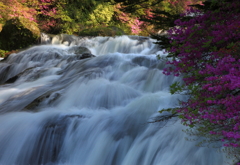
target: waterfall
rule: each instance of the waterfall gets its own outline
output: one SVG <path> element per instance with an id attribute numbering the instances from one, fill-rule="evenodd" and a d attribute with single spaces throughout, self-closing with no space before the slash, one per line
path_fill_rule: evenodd
<path id="1" fill-rule="evenodd" d="M 197 141 L 188 141 L 184 139 L 188 136 L 182 131 L 185 127 L 176 119 L 172 119 L 168 122 L 151 122 L 154 117 L 161 115 L 158 111 L 164 108 L 176 107 L 179 99 L 183 99 L 182 95 L 170 95 L 169 86 L 176 81 L 181 81 L 179 77 L 165 76 L 162 72 L 166 62 L 157 59 L 156 55 L 165 56 L 164 51 L 154 45 L 152 39 L 145 37 L 127 36 L 115 37 L 87 37 L 65 36 L 51 39 L 53 44 L 39 45 L 11 55 L 0 62 L 0 165 L 124 165 L 224 165 L 228 163 L 223 153 L 216 151 L 220 148 L 196 147 Z"/>

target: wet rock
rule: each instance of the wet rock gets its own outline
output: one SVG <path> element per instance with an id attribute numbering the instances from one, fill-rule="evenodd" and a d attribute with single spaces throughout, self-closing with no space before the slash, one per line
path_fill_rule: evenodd
<path id="1" fill-rule="evenodd" d="M 60 93 L 55 93 L 52 91 L 48 91 L 50 92 L 47 92 L 41 96 L 32 101 L 32 102 L 25 107 L 26 110 L 31 110 L 31 111 L 35 109 L 42 103 L 44 102 L 48 104 L 51 104 L 58 99 L 61 95 Z"/>
<path id="2" fill-rule="evenodd" d="M 92 53 L 83 53 L 80 59 L 83 59 L 95 57 L 97 56 L 90 54 Z"/>
<path id="3" fill-rule="evenodd" d="M 70 48 L 69 48 L 68 52 L 70 53 L 77 54 L 90 53 L 91 55 L 91 51 L 87 48 L 82 46 L 74 46 Z"/>
<path id="4" fill-rule="evenodd" d="M 9 78 L 9 73 L 11 70 L 11 65 L 7 64 L 3 64 L 0 68 L 0 84 L 1 84 L 8 80 Z"/>
<path id="5" fill-rule="evenodd" d="M 13 83 L 20 77 L 17 75 L 9 79 L 5 82 L 5 84 L 12 83 Z"/>

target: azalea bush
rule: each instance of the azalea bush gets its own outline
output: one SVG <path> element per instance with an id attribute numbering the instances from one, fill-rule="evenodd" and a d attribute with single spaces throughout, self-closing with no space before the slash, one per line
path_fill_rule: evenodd
<path id="1" fill-rule="evenodd" d="M 213 141 L 221 141 L 225 147 L 231 147 L 235 148 L 238 156 L 240 152 L 240 66 L 240 2 L 237 0 L 229 0 L 215 3 L 212 9 L 204 12 L 197 9 L 192 9 L 182 15 L 181 19 L 175 21 L 176 26 L 168 31 L 171 46 L 168 50 L 171 61 L 167 62 L 170 66 L 163 71 L 167 75 L 172 74 L 183 77 L 184 84 L 176 83 L 171 86 L 171 93 L 183 93 L 189 96 L 189 100 L 180 102 L 181 108 L 171 109 L 172 113 L 178 113 L 184 124 L 198 131 L 198 134 L 207 137 Z"/>
<path id="2" fill-rule="evenodd" d="M 132 34 L 139 35 L 144 34 L 149 35 L 149 33 L 156 33 L 160 30 L 165 30 L 174 25 L 173 21 L 178 18 L 180 17 L 178 15 L 190 7 L 187 5 L 197 4 L 195 3 L 200 3 L 203 1 L 197 0 L 161 0 L 151 0 L 147 1 L 137 0 L 133 1 L 119 0 L 115 0 L 116 2 L 115 6 L 116 10 L 115 10 L 117 17 L 118 20 L 125 24 L 129 27 L 131 31 L 129 32 Z"/>
<path id="3" fill-rule="evenodd" d="M 1 23 L 3 27 L 5 23 L 5 22 L 11 20 L 18 20 L 14 22 L 16 23 L 14 24 L 23 26 L 28 29 L 33 33 L 33 35 L 37 36 L 41 33 L 40 32 L 37 26 L 36 19 L 37 12 L 36 11 L 34 8 L 29 8 L 25 0 L 2 0 L 0 3 L 0 25 Z"/>
<path id="4" fill-rule="evenodd" d="M 115 12 L 118 12 L 117 19 L 118 20 L 128 28 L 128 33 L 131 33 L 137 35 L 142 31 L 141 26 L 144 23 L 141 21 L 136 17 L 132 17 L 130 13 L 126 13 L 122 12 L 118 9 L 116 7 Z"/>

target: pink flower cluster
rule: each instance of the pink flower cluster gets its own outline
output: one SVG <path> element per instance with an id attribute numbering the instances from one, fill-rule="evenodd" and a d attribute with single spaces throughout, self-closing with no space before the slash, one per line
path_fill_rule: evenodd
<path id="1" fill-rule="evenodd" d="M 11 19 L 20 18 L 26 20 L 31 23 L 38 23 L 41 29 L 47 31 L 52 28 L 56 26 L 59 19 L 59 17 L 57 17 L 58 12 L 58 8 L 57 8 L 59 1 L 53 0 L 33 0 L 29 1 L 25 0 L 2 0 L 2 2 L 4 6 L 0 8 L 0 17 L 7 20 Z"/>
<path id="2" fill-rule="evenodd" d="M 56 15 L 57 9 L 57 8 L 54 4 L 55 0 L 40 0 L 39 6 L 41 14 L 45 15 L 46 16 L 52 16 Z"/>
<path id="3" fill-rule="evenodd" d="M 140 33 L 142 29 L 141 28 L 142 23 L 143 25 L 143 21 L 141 21 L 137 18 L 136 17 L 130 25 L 131 25 L 131 32 L 134 34 L 139 34 Z"/>
<path id="4" fill-rule="evenodd" d="M 143 23 L 143 21 L 141 21 L 137 18 L 135 18 L 131 17 L 131 14 L 127 13 L 121 12 L 118 17 L 118 18 L 121 22 L 126 23 L 128 24 L 130 28 L 132 33 L 134 34 L 138 34 L 142 31 L 142 27 L 141 27 Z"/>
<path id="5" fill-rule="evenodd" d="M 175 21 L 176 26 L 168 31 L 172 47 L 168 50 L 173 59 L 167 63 L 171 66 L 164 70 L 165 75 L 174 74 L 175 76 L 182 75 L 185 85 L 179 90 L 186 90 L 189 94 L 189 99 L 185 102 L 181 102 L 181 107 L 177 111 L 183 115 L 182 122 L 187 125 L 197 126 L 198 130 L 216 136 L 221 139 L 226 147 L 240 147 L 240 14 L 239 10 L 240 6 L 240 1 L 236 0 L 232 0 L 232 2 L 218 2 L 219 10 L 212 11 L 208 11 L 204 13 L 195 9 L 188 10 L 185 16 L 192 16 L 189 20 L 180 19 Z"/>
<path id="6" fill-rule="evenodd" d="M 30 22 L 32 21 L 36 22 L 36 18 L 35 18 L 37 13 L 35 9 L 27 7 L 25 0 L 2 0 L 2 3 L 8 7 L 6 8 L 0 8 L 0 17 L 4 18 L 8 20 L 8 19 L 23 18 L 29 20 Z"/>
<path id="7" fill-rule="evenodd" d="M 55 17 L 57 14 L 58 8 L 56 6 L 57 1 L 55 0 L 40 0 L 38 5 L 39 7 L 40 12 L 38 22 L 43 30 L 48 31 L 53 27 L 55 27 L 57 24 L 57 19 Z"/>

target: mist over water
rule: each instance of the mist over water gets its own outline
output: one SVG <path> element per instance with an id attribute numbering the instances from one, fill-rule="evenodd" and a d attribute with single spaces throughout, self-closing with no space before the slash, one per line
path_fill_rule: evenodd
<path id="1" fill-rule="evenodd" d="M 59 45 L 45 45 L 35 46 L 11 56 L 0 62 L 0 165 L 131 165 L 226 165 L 227 161 L 223 153 L 218 153 L 217 149 L 195 146 L 197 142 L 191 142 L 184 139 L 188 136 L 182 131 L 184 127 L 177 119 L 173 119 L 167 123 L 150 123 L 154 117 L 159 116 L 158 110 L 177 106 L 178 101 L 182 96 L 169 94 L 169 86 L 176 81 L 181 81 L 178 77 L 166 76 L 161 72 L 166 62 L 157 59 L 156 55 L 166 56 L 155 44 L 150 38 L 123 36 L 113 38 L 109 37 L 77 38 L 67 42 L 53 39 L 53 43 Z M 95 57 L 81 59 L 81 54 L 75 53 L 79 46 L 88 48 Z"/>

